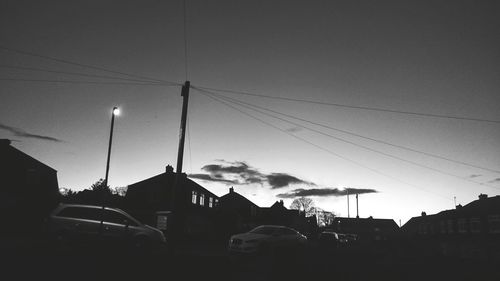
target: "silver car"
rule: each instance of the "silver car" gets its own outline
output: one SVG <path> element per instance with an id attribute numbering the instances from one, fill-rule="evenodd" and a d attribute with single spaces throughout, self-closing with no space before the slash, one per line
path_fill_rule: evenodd
<path id="1" fill-rule="evenodd" d="M 89 205 L 67 204 L 60 204 L 51 214 L 47 221 L 47 229 L 50 236 L 55 238 L 57 242 L 64 243 L 68 242 L 93 241 L 104 241 L 114 243 L 124 243 L 133 247 L 143 249 L 148 249 L 152 246 L 165 244 L 165 237 L 161 231 L 148 225 L 143 224 L 125 212 L 120 209 Z"/>

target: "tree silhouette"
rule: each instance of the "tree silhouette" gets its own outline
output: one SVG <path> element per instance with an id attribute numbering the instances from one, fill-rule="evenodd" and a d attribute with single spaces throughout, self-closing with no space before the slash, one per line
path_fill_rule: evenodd
<path id="1" fill-rule="evenodd" d="M 114 195 L 118 195 L 123 197 L 125 196 L 128 189 L 128 186 L 124 186 L 120 187 L 116 187 L 111 189 L 111 191 Z"/>
<path id="2" fill-rule="evenodd" d="M 315 216 L 317 221 L 318 225 L 325 226 L 330 224 L 335 216 L 335 214 L 324 210 L 318 207 L 316 207 L 314 202 L 311 198 L 305 197 L 301 197 L 294 199 L 290 206 L 290 209 L 295 209 L 305 213 L 306 217 Z"/>
<path id="3" fill-rule="evenodd" d="M 314 202 L 311 198 L 305 197 L 300 197 L 295 199 L 294 199 L 289 208 L 291 209 L 295 209 L 305 213 L 307 217 L 315 214 L 314 206 L 315 206 Z"/>
<path id="4" fill-rule="evenodd" d="M 108 184 L 107 186 L 102 178 L 98 180 L 98 181 L 91 185 L 91 190 L 99 194 L 110 194 L 112 193 L 110 188 Z"/>

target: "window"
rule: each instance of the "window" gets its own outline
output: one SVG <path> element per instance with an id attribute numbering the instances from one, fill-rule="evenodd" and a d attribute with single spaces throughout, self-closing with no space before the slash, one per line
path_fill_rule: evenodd
<path id="1" fill-rule="evenodd" d="M 217 207 L 218 207 L 219 201 L 218 199 L 214 199 L 214 206 Z"/>
<path id="2" fill-rule="evenodd" d="M 205 202 L 205 194 L 201 194 L 200 197 L 200 202 L 199 202 L 201 206 L 204 206 L 205 204 L 204 200 Z"/>
<path id="3" fill-rule="evenodd" d="M 209 208 L 212 208 L 213 206 L 213 197 L 209 197 Z"/>
<path id="4" fill-rule="evenodd" d="M 454 232 L 453 229 L 453 220 L 447 220 L 447 230 L 449 234 L 450 232 L 450 234 Z"/>
<path id="5" fill-rule="evenodd" d="M 421 223 L 419 226 L 419 234 L 424 235 L 428 234 L 427 233 L 427 224 L 425 223 Z"/>
<path id="6" fill-rule="evenodd" d="M 500 215 L 490 215 L 489 217 L 488 215 L 489 232 L 492 233 L 500 233 Z"/>
<path id="7" fill-rule="evenodd" d="M 197 202 L 197 192 L 193 190 L 192 193 L 192 204 L 196 204 Z"/>
<path id="8" fill-rule="evenodd" d="M 105 215 L 105 221 L 111 223 L 124 225 L 126 224 L 135 226 L 135 223 L 130 219 L 124 215 L 118 212 L 110 210 L 106 210 Z"/>
<path id="9" fill-rule="evenodd" d="M 102 209 L 98 208 L 73 207 L 68 207 L 61 210 L 61 212 L 56 216 L 62 217 L 73 218 L 91 220 L 100 221 L 102 216 Z"/>
<path id="10" fill-rule="evenodd" d="M 467 219 L 463 218 L 459 219 L 458 220 L 458 232 L 461 233 L 467 233 Z"/>
<path id="11" fill-rule="evenodd" d="M 267 235 L 271 235 L 272 234 L 278 230 L 279 229 L 275 227 L 265 226 L 259 226 L 250 231 L 250 233 L 261 234 Z"/>
<path id="12" fill-rule="evenodd" d="M 256 207 L 252 205 L 251 208 L 251 216 L 254 217 L 255 217 L 257 212 L 257 208 Z"/>
<path id="13" fill-rule="evenodd" d="M 442 234 L 446 234 L 446 223 L 445 221 L 441 221 L 440 224 L 440 231 Z"/>
<path id="14" fill-rule="evenodd" d="M 479 218 L 471 218 L 470 221 L 470 229 L 471 233 L 480 233 L 481 231 L 481 223 Z"/>
<path id="15" fill-rule="evenodd" d="M 282 231 L 283 235 L 297 235 L 297 232 L 294 230 L 286 228 L 283 228 Z"/>
<path id="16" fill-rule="evenodd" d="M 435 225 L 430 223 L 427 223 L 427 225 L 428 233 L 432 235 L 435 233 Z"/>

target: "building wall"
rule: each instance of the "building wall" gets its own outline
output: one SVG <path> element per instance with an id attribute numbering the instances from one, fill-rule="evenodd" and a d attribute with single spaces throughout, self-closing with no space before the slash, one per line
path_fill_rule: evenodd
<path id="1" fill-rule="evenodd" d="M 0 217 L 3 223 L 11 226 L 6 230 L 25 232 L 30 232 L 41 227 L 43 220 L 50 212 L 59 203 L 60 197 L 56 171 L 35 159 L 5 143 L 0 143 Z"/>

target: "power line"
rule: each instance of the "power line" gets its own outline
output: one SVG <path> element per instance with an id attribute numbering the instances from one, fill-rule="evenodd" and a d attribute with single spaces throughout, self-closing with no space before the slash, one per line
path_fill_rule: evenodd
<path id="1" fill-rule="evenodd" d="M 185 79 L 187 82 L 188 78 L 188 51 L 187 32 L 187 0 L 184 0 L 183 3 L 183 17 L 184 45 L 184 51 L 185 71 Z"/>
<path id="2" fill-rule="evenodd" d="M 456 178 L 476 184 L 486 186 L 497 189 L 500 189 L 500 188 L 487 184 L 474 181 L 468 178 L 463 177 L 450 173 L 441 170 L 409 160 L 387 153 L 362 145 L 353 142 L 348 140 L 331 135 L 315 129 L 310 128 L 306 126 L 272 115 L 250 107 L 238 102 L 232 102 L 241 105 L 239 106 L 245 107 L 260 113 L 271 117 L 305 129 L 312 131 L 331 138 L 353 145 L 364 149 L 370 151 L 398 160 L 405 162 L 427 169 Z M 228 101 L 227 96 L 221 99 Z M 215 93 L 210 92 L 211 95 Z"/>
<path id="3" fill-rule="evenodd" d="M 496 173 L 500 173 L 500 171 L 476 165 L 461 161 L 456 160 L 442 156 L 430 153 L 415 149 L 400 145 L 395 144 L 385 141 L 365 136 L 348 131 L 340 129 L 326 125 L 301 118 L 288 114 L 277 111 L 264 107 L 249 103 L 237 99 L 226 97 L 225 98 L 245 104 L 252 107 L 261 109 L 294 119 L 298 120 L 329 129 L 369 140 L 391 146 L 402 149 L 421 154 L 431 157 L 463 165 Z"/>
<path id="4" fill-rule="evenodd" d="M 29 67 L 10 65 L 8 65 L 0 64 L 0 68 L 6 68 L 24 70 L 43 72 L 68 75 L 77 76 L 96 78 L 111 79 L 127 81 L 138 82 L 150 82 L 148 83 L 152 82 L 148 80 L 142 80 L 134 79 L 119 77 L 103 75 L 98 75 L 83 73 L 75 72 L 61 71 L 41 68 Z M 173 85 L 170 83 L 168 83 L 164 85 Z"/>
<path id="5" fill-rule="evenodd" d="M 0 45 L 0 49 L 24 55 L 36 57 L 40 58 L 54 61 L 66 64 L 98 70 L 116 74 L 123 75 L 134 78 L 143 79 L 153 82 L 169 83 L 174 85 L 181 86 L 182 84 L 174 82 L 153 78 L 122 72 L 108 69 L 101 67 L 90 65 L 80 63 L 67 60 L 30 52 L 19 50 L 3 46 Z"/>
<path id="6" fill-rule="evenodd" d="M 0 81 L 8 81 L 31 82 L 37 82 L 58 83 L 81 84 L 90 84 L 113 85 L 133 85 L 156 86 L 178 86 L 176 85 L 169 85 L 158 83 L 151 83 L 127 82 L 129 83 L 123 82 L 115 82 L 95 81 L 91 81 L 69 80 L 60 80 L 38 79 L 33 79 L 13 78 L 0 78 Z"/>
<path id="7" fill-rule="evenodd" d="M 382 108 L 363 106 L 348 105 L 344 104 L 336 103 L 323 102 L 311 100 L 291 98 L 287 97 L 281 97 L 259 94 L 247 92 L 213 88 L 198 86 L 199 89 L 209 90 L 218 92 L 259 97 L 271 99 L 282 100 L 305 103 L 331 106 L 354 109 L 372 111 L 393 113 L 402 114 L 425 117 L 429 117 L 446 119 L 450 119 L 471 121 L 493 123 L 500 123 L 500 120 L 495 120 L 476 118 L 436 114 L 416 112 L 399 110 L 395 110 Z"/>
<path id="8" fill-rule="evenodd" d="M 200 89 L 194 88 L 200 93 L 225 105 L 243 114 L 264 124 L 285 133 L 290 136 L 324 151 L 337 157 L 355 164 L 361 167 L 369 170 L 375 173 L 407 185 L 438 196 L 451 200 L 451 199 L 446 196 L 428 190 L 420 187 L 416 185 L 409 183 L 369 167 L 356 161 L 341 155 L 323 147 L 309 141 L 305 139 L 295 135 L 281 128 L 263 120 L 248 113 L 218 98 L 213 96 L 210 92 L 202 91 Z"/>

